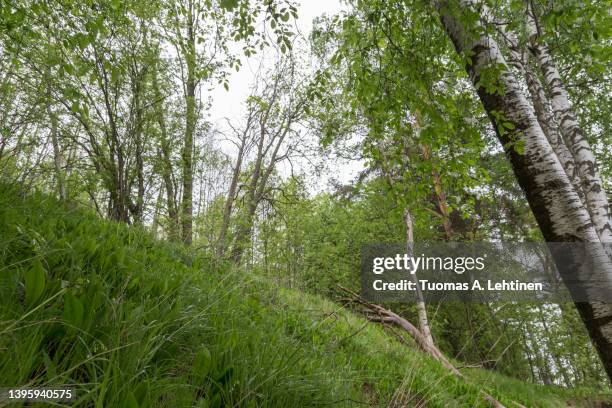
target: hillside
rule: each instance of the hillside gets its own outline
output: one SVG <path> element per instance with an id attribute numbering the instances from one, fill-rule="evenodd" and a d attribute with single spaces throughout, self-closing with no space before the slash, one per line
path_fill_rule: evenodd
<path id="1" fill-rule="evenodd" d="M 486 406 L 479 390 L 484 389 L 510 407 L 516 402 L 530 407 L 603 406 L 603 397 L 587 389 L 572 391 L 528 384 L 482 370 L 464 369 L 470 383 L 453 377 L 440 364 L 412 347 L 402 344 L 380 326 L 320 297 L 278 287 L 264 278 L 231 268 L 195 253 L 190 255 L 182 246 L 160 242 L 140 227 L 104 221 L 83 210 L 67 207 L 44 195 L 26 196 L 5 185 L 0 187 L 0 364 L 0 383 L 4 386 L 73 386 L 77 392 L 74 406 L 119 407 L 217 407 L 392 406 L 463 407 Z"/>

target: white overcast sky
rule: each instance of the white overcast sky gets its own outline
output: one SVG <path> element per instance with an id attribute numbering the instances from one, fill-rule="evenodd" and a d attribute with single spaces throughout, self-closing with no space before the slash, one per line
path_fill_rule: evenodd
<path id="1" fill-rule="evenodd" d="M 241 108 L 243 103 L 249 94 L 251 86 L 254 82 L 255 74 L 263 58 L 265 67 L 272 67 L 268 62 L 274 62 L 273 50 L 268 50 L 268 52 L 260 53 L 248 59 L 242 57 L 242 67 L 239 72 L 233 72 L 229 80 L 230 84 L 230 88 L 228 92 L 221 86 L 217 86 L 212 93 L 212 105 L 210 111 L 210 119 L 215 125 L 222 126 L 223 118 L 238 119 L 243 111 Z M 295 22 L 298 30 L 304 37 L 308 37 L 312 29 L 312 23 L 313 19 L 323 14 L 333 15 L 341 11 L 343 7 L 339 0 L 301 0 L 298 4 L 298 18 Z"/>
<path id="2" fill-rule="evenodd" d="M 248 96 L 255 80 L 258 69 L 263 65 L 264 70 L 272 67 L 276 57 L 275 50 L 268 50 L 249 58 L 241 57 L 242 66 L 239 72 L 233 72 L 229 80 L 230 87 L 228 92 L 220 85 L 215 87 L 211 92 L 212 104 L 208 112 L 208 119 L 216 129 L 227 131 L 226 118 L 235 123 L 240 123 L 244 112 L 244 102 Z M 324 14 L 335 15 L 344 9 L 345 5 L 339 0 L 303 0 L 298 2 L 298 18 L 295 24 L 301 36 L 307 38 L 311 32 L 313 19 Z M 337 159 L 331 164 L 327 164 L 324 173 L 307 181 L 308 190 L 312 193 L 328 190 L 330 178 L 345 183 L 350 182 L 363 167 L 363 162 L 342 162 Z M 219 141 L 221 148 L 229 154 L 233 146 L 227 142 Z M 297 164 L 297 171 L 308 170 L 309 163 L 305 161 Z M 280 173 L 286 176 L 291 172 L 287 164 L 286 164 L 279 169 Z"/>

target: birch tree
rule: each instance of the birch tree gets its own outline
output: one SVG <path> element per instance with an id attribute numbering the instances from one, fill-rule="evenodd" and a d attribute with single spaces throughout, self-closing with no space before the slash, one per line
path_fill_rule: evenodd
<path id="1" fill-rule="evenodd" d="M 504 148 L 545 239 L 550 242 L 584 242 L 588 243 L 609 242 L 610 216 L 608 203 L 604 194 L 596 163 L 584 136 L 575 119 L 558 73 L 546 48 L 537 44 L 537 37 L 531 36 L 534 51 L 552 94 L 553 107 L 560 131 L 573 156 L 586 200 L 584 204 L 552 147 L 516 75 L 511 71 L 498 43 L 479 22 L 477 5 L 471 1 L 435 1 L 434 5 L 440 14 L 440 19 L 457 52 L 463 56 L 467 56 L 466 70 L 492 123 L 498 137 Z M 612 307 L 607 303 L 578 301 L 576 306 L 598 351 L 609 377 L 612 377 Z M 599 276 L 593 277 L 610 287 L 612 283 L 610 259 L 605 252 L 599 251 L 592 255 L 601 268 Z M 566 266 L 558 262 L 557 266 L 563 270 Z"/>

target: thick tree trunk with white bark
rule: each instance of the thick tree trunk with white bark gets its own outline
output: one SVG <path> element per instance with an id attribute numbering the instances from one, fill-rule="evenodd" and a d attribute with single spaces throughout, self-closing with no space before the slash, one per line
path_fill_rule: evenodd
<path id="1" fill-rule="evenodd" d="M 558 158 L 575 190 L 584 205 L 586 205 L 584 194 L 580 180 L 577 173 L 575 162 L 558 129 L 558 126 L 551 112 L 550 104 L 542 84 L 530 65 L 529 60 L 522 49 L 520 49 L 518 40 L 512 32 L 503 31 L 510 52 L 511 62 L 525 78 L 538 123 Z"/>
<path id="2" fill-rule="evenodd" d="M 476 23 L 469 27 L 464 22 L 474 20 L 465 18 L 465 14 L 475 13 L 472 1 L 440 1 L 433 2 L 440 14 L 442 24 L 459 54 L 470 56 L 466 69 L 512 165 L 516 176 L 524 192 L 545 239 L 549 242 L 600 242 L 599 236 L 606 231 L 594 228 L 591 218 L 593 213 L 585 208 L 545 135 L 517 79 L 508 67 L 496 41 L 491 37 Z M 609 377 L 612 378 L 612 308 L 607 304 L 599 302 L 576 302 L 577 307 L 602 360 Z M 562 128 L 571 129 L 572 143 L 577 145 L 571 149 L 574 154 L 588 155 L 589 150 L 585 149 L 572 122 L 573 114 L 565 108 L 560 110 L 562 96 L 553 96 L 553 104 Z M 602 271 L 596 278 L 608 286 L 612 285 L 612 277 L 610 273 L 610 259 L 604 254 L 598 254 L 594 261 L 601 266 Z M 497 85 L 503 92 L 490 91 L 480 80 L 490 66 L 499 72 Z M 599 215 L 607 211 L 604 202 L 593 200 L 592 195 L 596 192 L 592 184 L 584 183 L 588 205 L 600 204 Z M 596 168 L 593 161 L 580 155 L 576 165 L 584 170 L 588 168 L 592 177 Z M 558 84 L 549 74 L 549 86 Z M 566 269 L 566 265 L 557 262 L 558 269 Z M 545 68 L 551 69 L 550 61 L 546 60 Z"/>
<path id="3" fill-rule="evenodd" d="M 528 12 L 531 49 L 541 70 L 546 84 L 550 91 L 553 111 L 559 126 L 560 131 L 574 158 L 578 175 L 582 183 L 582 187 L 586 198 L 587 208 L 598 235 L 602 242 L 612 242 L 612 221 L 609 205 L 597 163 L 585 134 L 579 124 L 570 102 L 568 94 L 555 63 L 546 44 L 540 41 L 534 11 L 531 7 Z"/>

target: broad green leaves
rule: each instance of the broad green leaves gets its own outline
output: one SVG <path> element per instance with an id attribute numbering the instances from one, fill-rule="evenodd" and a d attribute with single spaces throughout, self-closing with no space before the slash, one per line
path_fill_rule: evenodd
<path id="1" fill-rule="evenodd" d="M 36 303 L 41 297 L 45 289 L 46 277 L 46 273 L 41 262 L 38 259 L 33 262 L 33 264 L 25 273 L 25 299 L 26 305 L 30 307 L 36 304 Z"/>
<path id="2" fill-rule="evenodd" d="M 327 57 L 329 77 L 319 76 L 322 86 L 316 91 L 321 95 L 322 107 L 317 113 L 327 131 L 322 137 L 322 142 L 327 145 L 334 140 L 337 144 L 353 133 L 350 128 L 367 129 L 367 134 L 362 142 L 363 155 L 370 159 L 369 166 L 395 180 L 391 193 L 399 200 L 398 205 L 431 206 L 429 197 L 432 193 L 434 174 L 438 176 L 447 195 L 466 192 L 484 179 L 477 168 L 479 157 L 488 146 L 480 133 L 482 111 L 467 82 L 461 66 L 434 19 L 422 17 L 428 12 L 421 3 L 411 2 L 409 7 L 399 8 L 385 1 L 357 2 L 350 13 L 342 18 L 323 21 L 316 31 L 315 49 L 322 58 Z M 481 78 L 491 86 L 495 86 L 495 72 L 491 72 L 491 78 Z"/>
<path id="3" fill-rule="evenodd" d="M 84 307 L 82 301 L 78 298 L 72 294 L 69 293 L 64 296 L 64 305 L 63 318 L 66 322 L 69 325 L 76 328 L 81 328 L 84 318 Z"/>
<path id="4" fill-rule="evenodd" d="M 192 374 L 196 383 L 202 383 L 206 377 L 209 373 L 213 367 L 214 362 L 210 352 L 205 346 L 196 353 L 193 364 L 192 369 Z"/>

